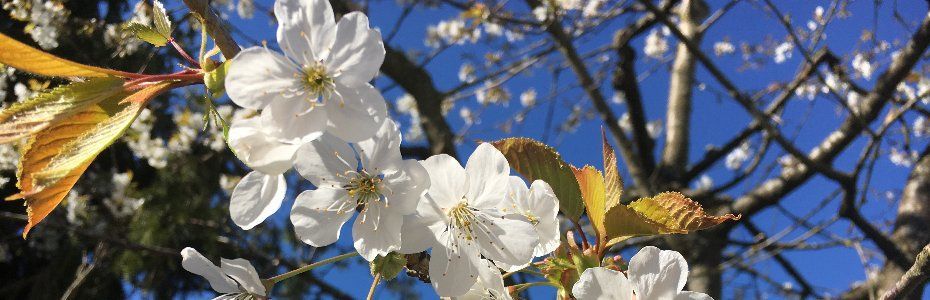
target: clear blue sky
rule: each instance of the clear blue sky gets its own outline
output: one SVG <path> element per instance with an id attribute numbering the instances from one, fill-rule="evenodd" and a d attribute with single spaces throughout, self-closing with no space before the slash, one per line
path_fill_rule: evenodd
<path id="1" fill-rule="evenodd" d="M 926 2 L 917 0 L 887 1 L 877 14 L 873 14 L 873 1 L 856 1 L 850 5 L 851 18 L 836 20 L 828 25 L 826 45 L 838 54 L 847 55 L 857 48 L 862 30 L 877 27 L 877 38 L 891 41 L 907 39 L 908 31 L 892 19 L 891 10 L 895 1 L 904 20 L 914 22 L 926 14 Z M 695 92 L 691 160 L 702 156 L 705 145 L 723 143 L 748 123 L 750 118 L 732 99 L 712 93 L 720 87 L 704 70 L 699 68 L 698 80 L 707 84 L 708 90 Z M 819 251 L 789 252 L 785 254 L 816 287 L 836 295 L 854 282 L 865 278 L 864 270 L 855 251 L 849 248 L 833 248 Z M 742 1 L 706 34 L 703 46 L 710 54 L 713 42 L 728 37 L 737 45 L 741 40 L 759 44 L 766 38 L 784 40 L 785 32 L 773 15 L 763 12 L 754 1 Z M 794 99 L 786 112 L 787 132 L 792 133 L 808 112 L 812 117 L 803 125 L 796 143 L 803 149 L 811 149 L 846 115 L 838 112 L 835 103 L 823 96 L 813 101 Z M 775 81 L 789 81 L 804 59 L 796 50 L 792 58 L 780 65 L 772 64 L 770 57 L 765 68 L 739 71 L 742 60 L 736 55 L 714 60 L 743 91 L 756 91 Z M 892 165 L 885 157 L 878 162 L 864 213 L 872 220 L 883 220 L 894 214 L 895 204 L 884 200 L 883 191 L 890 190 L 898 196 L 909 169 Z M 550 140 L 567 161 L 575 165 L 591 164 L 600 167 L 600 120 L 586 121 L 573 133 Z M 459 12 L 447 8 L 430 10 L 417 9 L 409 18 L 391 45 L 406 50 L 427 50 L 423 43 L 426 26 L 453 17 Z M 458 85 L 457 73 L 463 57 L 469 53 L 483 53 L 492 46 L 468 46 L 447 51 L 427 66 L 440 89 Z M 668 75 L 664 67 L 658 69 L 641 83 L 648 120 L 663 118 L 668 86 Z M 783 207 L 799 215 L 805 214 L 836 188 L 821 178 L 815 178 L 785 199 Z M 258 41 L 267 40 L 269 47 L 277 48 L 274 37 L 275 25 L 260 9 L 273 7 L 272 0 L 259 0 L 255 19 L 239 20 L 232 11 L 230 17 L 245 34 Z M 510 118 L 523 107 L 515 100 L 508 107 L 496 106 L 483 112 L 483 123 L 475 126 L 468 137 L 472 139 L 493 140 L 508 136 L 495 129 L 500 122 Z M 370 280 L 366 265 L 359 263 L 345 271 L 327 272 L 324 279 L 354 296 L 365 297 Z M 548 92 L 550 76 L 545 69 L 534 69 L 529 75 L 517 77 L 507 85 L 515 99 L 522 90 L 533 86 L 542 96 Z M 801 28 L 811 18 L 816 5 L 828 6 L 830 1 L 775 1 Z M 395 0 L 371 2 L 371 23 L 385 31 L 392 26 L 399 13 Z M 515 128 L 514 135 L 540 138 L 544 130 L 545 109 L 536 109 L 528 115 L 527 122 Z M 611 33 L 629 20 L 621 18 L 620 22 L 602 25 L 602 31 L 587 37 L 577 46 L 584 51 L 609 43 Z M 777 213 L 768 211 L 754 218 L 756 224 L 772 235 L 792 223 Z M 557 120 L 567 116 L 571 103 L 581 102 L 586 108 L 590 106 L 580 90 L 575 89 L 559 97 L 555 116 Z M 759 269 L 777 281 L 792 281 L 777 264 L 767 260 L 759 263 Z M 729 271 L 726 275 L 725 294 L 731 297 L 737 287 L 753 284 L 745 277 Z M 464 123 L 458 116 L 458 108 L 464 105 L 479 110 L 474 97 L 459 102 L 447 119 L 455 130 L 463 129 Z M 863 144 L 861 139 L 837 160 L 841 170 L 848 170 Z M 644 58 L 641 39 L 635 42 L 641 60 L 636 64 L 639 72 L 654 68 L 658 61 Z M 720 164 L 708 174 L 719 184 L 735 175 Z M 837 212 L 838 202 L 832 200 L 811 222 L 831 218 Z M 848 223 L 841 221 L 829 227 L 827 231 L 846 236 L 852 231 Z M 729 194 L 736 195 L 759 182 L 762 178 L 751 178 Z M 475 147 L 470 141 L 459 147 L 460 159 L 465 159 Z M 417 288 L 427 299 L 435 296 L 428 285 L 418 283 Z M 290 201 L 273 218 L 284 223 L 290 206 Z M 341 244 L 351 249 L 350 227 L 346 225 Z M 738 230 L 730 237 L 748 241 L 752 238 L 743 230 Z M 553 295 L 552 289 L 543 287 L 532 290 L 534 295 Z M 775 149 L 765 159 L 770 163 L 784 153 Z M 400 93 L 395 88 L 384 96 L 390 101 L 396 100 Z M 507 5 L 521 11 L 526 9 L 519 0 Z M 880 56 L 879 72 L 887 67 L 887 56 Z M 728 1 L 708 0 L 714 9 Z M 389 85 L 388 80 L 380 79 L 375 82 L 380 88 Z M 804 231 L 793 231 L 783 241 L 799 236 Z M 180 0 L 167 3 L 169 9 L 180 7 Z M 570 82 L 573 77 L 566 71 L 562 82 Z M 604 94 L 612 95 L 608 84 L 604 84 Z M 625 108 L 616 104 L 614 109 L 619 115 Z M 882 228 L 888 228 L 888 224 L 876 223 Z M 872 82 L 860 81 L 869 88 Z M 811 242 L 824 241 L 816 236 Z M 891 139 L 901 141 L 899 134 Z M 249 46 L 239 35 L 238 40 Z M 848 66 L 849 56 L 844 58 Z"/>

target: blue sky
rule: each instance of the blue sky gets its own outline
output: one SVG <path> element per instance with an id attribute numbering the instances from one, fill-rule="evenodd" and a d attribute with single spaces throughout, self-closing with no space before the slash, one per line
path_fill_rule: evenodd
<path id="1" fill-rule="evenodd" d="M 896 4 L 904 20 L 920 20 L 926 12 L 926 2 L 917 0 L 887 2 L 875 15 L 872 1 L 856 1 L 850 4 L 851 17 L 836 20 L 827 26 L 825 45 L 843 57 L 847 66 L 854 49 L 861 49 L 859 39 L 864 29 L 874 29 L 878 40 L 905 40 L 910 32 L 893 19 L 891 8 Z M 750 122 L 749 115 L 740 108 L 734 100 L 711 92 L 722 88 L 699 66 L 698 80 L 707 86 L 706 90 L 695 90 L 691 157 L 692 161 L 702 156 L 706 145 L 721 144 Z M 830 248 L 825 250 L 784 253 L 818 289 L 837 295 L 854 282 L 866 278 L 858 254 L 852 248 Z M 706 33 L 703 46 L 710 54 L 713 42 L 728 38 L 736 44 L 742 41 L 759 44 L 766 39 L 784 40 L 785 32 L 774 16 L 761 10 L 756 1 L 742 1 Z M 795 143 L 805 151 L 818 144 L 846 115 L 838 112 L 836 103 L 824 96 L 814 100 L 794 99 L 785 111 L 786 131 L 791 134 L 801 124 Z M 739 70 L 742 61 L 738 55 L 713 59 L 743 91 L 756 91 L 775 81 L 785 82 L 790 80 L 804 60 L 801 54 L 794 50 L 793 57 L 782 64 L 773 64 L 770 57 L 761 69 Z M 577 165 L 591 164 L 600 167 L 600 120 L 583 122 L 575 131 L 550 140 L 568 162 Z M 883 191 L 899 193 L 909 169 L 892 165 L 885 157 L 878 161 L 864 214 L 872 220 L 883 220 L 894 215 L 895 205 L 884 198 Z M 639 51 L 638 72 L 657 69 L 641 82 L 648 121 L 663 118 L 668 88 L 668 74 L 658 61 L 645 58 L 641 51 L 643 40 L 638 39 L 634 47 Z M 458 11 L 444 9 L 415 10 L 391 45 L 397 48 L 426 51 L 423 41 L 427 26 L 458 15 Z M 474 148 L 473 139 L 493 140 L 509 136 L 495 129 L 499 123 L 510 118 L 522 108 L 516 100 L 508 106 L 495 106 L 483 111 L 481 123 L 474 126 L 467 142 L 459 146 L 460 159 L 464 160 Z M 459 84 L 457 73 L 463 57 L 470 53 L 483 53 L 496 47 L 492 44 L 455 48 L 444 53 L 427 66 L 440 90 Z M 782 204 L 788 211 L 804 216 L 836 187 L 818 176 L 787 197 Z M 364 297 L 370 282 L 367 266 L 359 263 L 345 271 L 327 272 L 324 279 L 354 296 Z M 239 20 L 232 11 L 230 18 L 242 32 L 256 41 L 267 40 L 269 47 L 276 48 L 274 37 L 275 25 L 263 12 L 257 11 L 255 19 Z M 541 96 L 549 92 L 551 77 L 546 68 L 540 68 L 511 80 L 507 85 L 514 97 L 527 88 L 535 88 Z M 818 5 L 828 6 L 830 1 L 776 1 L 783 13 L 790 15 L 798 27 L 803 27 Z M 394 1 L 371 2 L 371 22 L 374 27 L 391 28 L 400 12 Z M 515 128 L 515 135 L 540 138 L 545 130 L 546 105 L 541 105 L 527 116 L 526 122 Z M 612 32 L 630 20 L 622 19 L 600 26 L 598 31 L 576 44 L 582 52 L 609 43 Z M 557 121 L 568 115 L 570 104 L 581 103 L 589 109 L 589 102 L 578 88 L 557 97 L 555 116 Z M 754 218 L 754 223 L 771 235 L 792 222 L 771 209 Z M 458 115 L 458 107 L 467 106 L 476 111 L 480 109 L 473 97 L 459 101 L 447 119 L 456 131 L 466 126 Z M 860 139 L 836 161 L 840 169 L 849 171 L 864 142 Z M 771 259 L 759 263 L 759 269 L 777 281 L 792 281 Z M 729 271 L 725 278 L 725 295 L 731 295 L 740 286 L 751 284 L 748 278 Z M 835 216 L 839 203 L 835 199 L 811 218 L 811 223 Z M 708 173 L 718 184 L 735 175 L 720 164 Z M 829 227 L 827 231 L 848 237 L 852 230 L 847 222 L 840 221 Z M 763 178 L 754 176 L 728 194 L 735 196 L 758 183 Z M 346 226 L 340 244 L 351 250 L 350 227 Z M 429 286 L 420 283 L 416 287 L 427 299 L 434 296 Z M 740 228 L 730 238 L 749 241 L 751 236 Z M 783 154 L 780 150 L 772 150 L 766 157 L 764 166 Z M 552 295 L 553 289 L 542 287 L 532 289 L 534 295 Z M 879 72 L 887 67 L 888 59 L 887 54 L 879 56 Z M 391 102 L 401 95 L 396 88 L 384 95 Z M 507 5 L 515 10 L 526 11 L 521 1 Z M 260 8 L 272 7 L 273 1 L 261 0 L 256 2 Z M 287 209 L 281 209 L 274 219 L 286 221 Z M 728 1 L 708 1 L 715 10 Z M 561 82 L 571 82 L 573 78 L 566 69 Z M 388 80 L 378 79 L 375 84 L 381 88 L 389 85 Z M 167 2 L 168 9 L 180 7 L 180 1 Z M 799 236 L 804 231 L 792 231 L 784 240 Z M 618 116 L 625 108 L 621 105 L 613 105 Z M 603 94 L 610 96 L 609 84 L 604 84 Z M 250 46 L 242 36 L 236 37 L 245 46 Z M 872 81 L 859 81 L 866 87 L 871 87 Z M 876 223 L 881 228 L 888 228 L 888 224 Z M 900 134 L 890 140 L 901 141 Z M 811 242 L 824 241 L 816 236 Z M 926 141 L 914 141 L 919 146 Z"/>

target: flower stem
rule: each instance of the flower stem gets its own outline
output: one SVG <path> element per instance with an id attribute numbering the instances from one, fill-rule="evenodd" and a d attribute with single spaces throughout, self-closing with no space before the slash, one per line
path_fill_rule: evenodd
<path id="1" fill-rule="evenodd" d="M 381 278 L 381 274 L 379 273 L 377 274 L 376 274 L 372 283 L 368 294 L 366 300 L 370 300 L 374 299 L 374 295 L 376 290 L 377 285 L 380 283 Z"/>
<path id="2" fill-rule="evenodd" d="M 350 252 L 322 260 L 318 262 L 307 265 L 285 273 L 263 280 L 269 285 L 273 285 L 279 282 L 324 265 L 336 262 L 359 255 L 357 252 Z"/>
<path id="3" fill-rule="evenodd" d="M 195 68 L 200 68 L 200 66 L 199 62 L 191 57 L 173 38 L 169 38 L 169 42 L 182 57 L 189 62 L 192 63 Z"/>

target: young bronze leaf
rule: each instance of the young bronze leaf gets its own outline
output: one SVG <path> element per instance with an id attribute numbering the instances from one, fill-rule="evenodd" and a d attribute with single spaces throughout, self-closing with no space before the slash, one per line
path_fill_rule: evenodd
<path id="1" fill-rule="evenodd" d="M 108 77 L 112 76 L 127 77 L 133 77 L 131 73 L 85 65 L 61 58 L 29 46 L 3 34 L 0 34 L 0 63 L 4 64 L 23 71 L 46 76 L 61 77 Z"/>
<path id="2" fill-rule="evenodd" d="M 630 237 L 642 235 L 683 233 L 705 229 L 719 224 L 728 220 L 737 220 L 741 217 L 730 214 L 722 216 L 712 216 L 706 215 L 703 209 L 699 204 L 677 192 L 665 192 L 650 198 L 642 198 L 628 205 L 617 205 L 608 211 L 605 222 L 607 235 L 609 240 L 608 246 Z"/>
<path id="3" fill-rule="evenodd" d="M 171 83 L 161 83 L 148 87 L 125 98 L 112 97 L 75 114 L 54 123 L 46 129 L 31 137 L 23 151 L 17 176 L 20 193 L 7 199 L 26 198 L 28 222 L 24 232 L 24 238 L 28 231 L 42 220 L 60 203 L 96 156 L 120 136 L 136 117 L 148 100 L 172 87 Z"/>
<path id="4" fill-rule="evenodd" d="M 526 138 L 509 138 L 491 143 L 504 154 L 512 168 L 529 181 L 542 180 L 548 183 L 553 189 L 559 201 L 560 210 L 570 219 L 578 221 L 584 210 L 580 189 L 570 165 L 564 162 L 554 149 L 538 141 Z"/>
<path id="5" fill-rule="evenodd" d="M 37 170 L 45 168 L 54 156 L 68 143 L 109 117 L 104 110 L 98 106 L 94 105 L 71 116 L 67 119 L 51 126 L 46 130 L 30 138 L 21 152 L 21 157 L 17 174 L 17 186 L 22 192 L 7 199 L 10 200 L 22 198 L 26 199 L 28 222 L 23 233 L 24 238 L 29 230 L 42 220 L 60 203 L 89 164 L 88 163 L 73 170 L 67 180 L 60 180 L 56 185 L 40 190 L 36 190 L 31 174 Z"/>
<path id="6" fill-rule="evenodd" d="M 116 99 L 108 100 L 100 104 L 110 115 L 105 121 L 99 123 L 94 127 L 62 147 L 59 153 L 41 170 L 32 174 L 38 188 L 54 185 L 58 181 L 70 175 L 72 170 L 92 161 L 98 154 L 120 137 L 136 118 L 141 111 L 146 101 L 169 88 L 170 83 L 161 83 L 146 88 L 124 99 Z"/>
<path id="7" fill-rule="evenodd" d="M 609 209 L 620 204 L 623 191 L 623 185 L 622 178 L 619 173 L 617 157 L 614 150 L 609 143 L 607 139 L 606 134 L 602 128 L 603 155 L 604 173 L 604 184 L 606 192 L 606 200 L 605 209 Z"/>
<path id="8" fill-rule="evenodd" d="M 111 77 L 107 78 L 96 78 L 83 82 L 73 83 L 44 92 L 23 102 L 16 103 L 0 112 L 0 144 L 17 141 L 44 129 L 57 120 L 66 118 L 75 113 L 83 110 L 107 98 L 124 93 L 123 80 Z"/>
<path id="9" fill-rule="evenodd" d="M 585 207 L 590 221 L 596 232 L 598 237 L 606 237 L 604 222 L 607 209 L 606 205 L 606 197 L 604 178 L 599 170 L 591 166 L 586 166 L 580 169 L 578 168 L 572 168 L 577 180 L 584 202 Z"/>

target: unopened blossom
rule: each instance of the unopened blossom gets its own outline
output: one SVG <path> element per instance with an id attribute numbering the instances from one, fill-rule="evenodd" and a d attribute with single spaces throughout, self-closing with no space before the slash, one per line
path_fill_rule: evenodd
<path id="1" fill-rule="evenodd" d="M 579 300 L 633 300 L 685 299 L 696 300 L 713 299 L 708 295 L 697 292 L 683 291 L 688 275 L 688 264 L 678 252 L 669 250 L 661 250 L 652 246 L 646 246 L 630 259 L 627 275 L 607 268 L 599 267 L 586 269 L 572 288 L 572 295 Z"/>
<path id="2" fill-rule="evenodd" d="M 267 297 L 267 292 L 257 273 L 256 269 L 246 260 L 241 258 L 235 259 L 221 259 L 220 267 L 214 264 L 195 249 L 188 247 L 181 250 L 182 262 L 182 267 L 189 272 L 199 275 L 205 278 L 216 292 L 224 294 L 213 299 L 254 299 Z"/>
<path id="3" fill-rule="evenodd" d="M 491 268 L 483 259 L 508 265 L 524 265 L 533 258 L 534 249 L 539 240 L 535 228 L 530 221 L 520 214 L 502 212 L 500 204 L 505 201 L 509 188 L 510 167 L 502 153 L 489 144 L 481 143 L 469 159 L 464 168 L 452 157 L 444 154 L 433 156 L 421 162 L 429 174 L 432 185 L 417 207 L 417 214 L 405 218 L 402 253 L 416 253 L 432 247 L 429 272 L 433 286 L 441 297 L 451 297 L 465 295 L 478 280 L 482 268 Z"/>
<path id="4" fill-rule="evenodd" d="M 380 93 L 368 83 L 378 72 L 386 53 L 379 32 L 369 27 L 368 17 L 358 12 L 346 13 L 337 24 L 328 0 L 280 0 L 275 2 L 274 12 L 278 22 L 277 39 L 284 55 L 263 47 L 253 47 L 244 50 L 231 60 L 225 86 L 231 100 L 242 107 L 261 110 L 261 127 L 283 142 L 309 141 L 327 132 L 349 142 L 357 142 L 372 136 L 386 116 L 386 105 Z"/>
<path id="5" fill-rule="evenodd" d="M 326 135 L 306 145 L 299 151 L 296 166 L 301 175 L 315 185 L 317 189 L 302 192 L 295 201 L 290 217 L 298 237 L 304 242 L 315 247 L 327 246 L 338 240 L 341 228 L 358 210 L 358 215 L 352 227 L 352 233 L 356 250 L 369 261 L 399 249 L 401 245 L 401 229 L 405 215 L 414 214 L 420 198 L 429 186 L 426 170 L 415 160 L 403 160 L 400 153 L 401 135 L 395 123 L 388 120 L 380 128 L 375 137 L 355 144 L 355 150 L 347 143 L 331 135 Z"/>
<path id="6" fill-rule="evenodd" d="M 549 184 L 541 180 L 533 181 L 529 189 L 522 179 L 515 176 L 510 176 L 510 191 L 506 200 L 501 205 L 501 210 L 506 213 L 515 213 L 523 216 L 532 223 L 539 238 L 539 243 L 533 248 L 533 257 L 539 257 L 547 255 L 556 249 L 560 244 L 560 236 L 559 221 L 557 217 L 558 211 L 558 200 Z M 527 265 L 512 266 L 498 263 L 502 268 L 509 272 L 524 269 Z"/>

